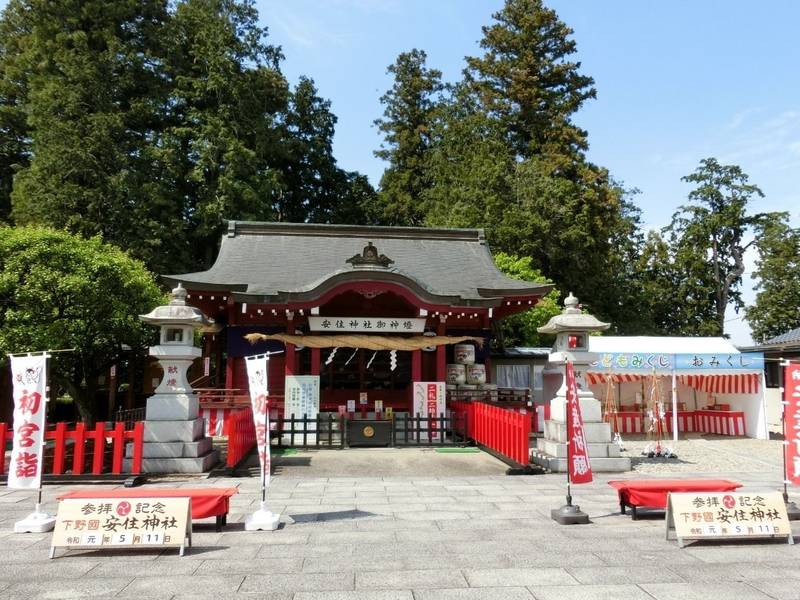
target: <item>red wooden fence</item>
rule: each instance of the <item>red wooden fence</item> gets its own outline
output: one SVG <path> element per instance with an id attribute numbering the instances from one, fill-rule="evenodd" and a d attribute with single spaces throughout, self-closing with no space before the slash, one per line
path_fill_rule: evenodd
<path id="1" fill-rule="evenodd" d="M 71 431 L 65 422 L 59 422 L 45 433 L 45 439 L 54 441 L 52 448 L 52 461 L 50 474 L 57 475 L 65 474 L 68 450 L 72 449 L 71 474 L 80 475 L 86 473 L 87 442 L 92 439 L 91 464 L 91 475 L 101 475 L 104 469 L 106 446 L 110 443 L 111 455 L 111 474 L 119 474 L 123 473 L 123 460 L 127 441 L 133 441 L 131 474 L 140 474 L 142 466 L 142 455 L 144 431 L 144 422 L 137 422 L 132 430 L 125 430 L 125 424 L 118 421 L 112 429 L 106 429 L 105 423 L 100 422 L 93 428 L 88 428 L 82 423 L 77 423 Z M 5 464 L 6 442 L 13 439 L 13 430 L 5 423 L 0 423 L 0 475 L 5 474 Z M 46 452 L 50 454 L 49 444 Z"/>
<path id="2" fill-rule="evenodd" d="M 256 434 L 252 411 L 252 407 L 247 407 L 240 410 L 232 411 L 226 418 L 224 425 L 223 434 L 227 439 L 227 458 L 226 463 L 228 467 L 233 467 L 241 461 L 250 451 L 256 444 Z"/>
<path id="3" fill-rule="evenodd" d="M 468 426 L 466 433 L 468 437 L 522 465 L 528 465 L 530 460 L 529 438 L 531 430 L 531 418 L 529 414 L 521 414 L 508 409 L 494 406 L 479 402 L 457 402 L 450 402 L 451 411 L 459 415 L 466 413 Z"/>

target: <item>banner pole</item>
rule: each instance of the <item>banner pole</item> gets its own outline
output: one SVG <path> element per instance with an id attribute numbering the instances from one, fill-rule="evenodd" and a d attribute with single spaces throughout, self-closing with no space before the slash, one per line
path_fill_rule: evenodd
<path id="1" fill-rule="evenodd" d="M 567 506 L 571 507 L 572 504 L 570 470 L 571 460 L 571 423 L 569 402 L 568 397 L 565 406 L 565 411 L 567 446 L 567 466 L 566 470 L 567 480 L 567 498 L 566 496 Z M 566 385 L 567 380 L 566 363 L 565 364 L 564 380 Z"/>
<path id="2" fill-rule="evenodd" d="M 267 402 L 265 410 L 264 422 L 265 430 L 265 446 L 264 453 L 271 452 L 270 444 L 271 444 L 269 424 L 269 411 L 270 409 L 268 401 L 269 393 L 267 389 Z M 261 472 L 262 504 L 265 504 L 266 500 L 266 466 L 267 462 L 266 459 L 260 460 Z M 270 353 L 266 353 L 266 371 L 269 372 L 269 367 Z"/>

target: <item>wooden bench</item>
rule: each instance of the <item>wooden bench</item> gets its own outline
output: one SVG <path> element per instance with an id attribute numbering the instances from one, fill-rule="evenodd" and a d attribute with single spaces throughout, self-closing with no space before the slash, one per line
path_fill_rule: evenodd
<path id="1" fill-rule="evenodd" d="M 105 490 L 99 489 L 86 489 L 73 491 L 57 496 L 58 500 L 70 498 L 78 499 L 117 498 L 131 499 L 149 497 L 191 497 L 192 520 L 216 517 L 216 531 L 220 532 L 226 523 L 230 497 L 239 492 L 237 488 L 172 488 L 148 487 L 146 488 Z"/>
<path id="2" fill-rule="evenodd" d="M 626 514 L 626 507 L 630 507 L 632 511 L 632 519 L 637 520 L 637 508 L 666 509 L 668 493 L 695 492 L 720 492 L 733 491 L 741 487 L 741 483 L 728 480 L 700 479 L 647 479 L 643 480 L 619 480 L 611 481 L 607 483 L 618 491 L 621 514 Z"/>

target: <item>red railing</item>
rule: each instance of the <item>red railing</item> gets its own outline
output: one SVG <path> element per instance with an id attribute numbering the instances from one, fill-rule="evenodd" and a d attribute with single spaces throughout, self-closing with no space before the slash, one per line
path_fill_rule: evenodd
<path id="1" fill-rule="evenodd" d="M 250 451 L 256 444 L 256 434 L 252 410 L 249 406 L 232 412 L 226 417 L 223 429 L 223 434 L 227 439 L 227 458 L 226 463 L 228 467 L 233 467 L 239 463 Z"/>
<path id="2" fill-rule="evenodd" d="M 521 465 L 528 465 L 530 459 L 529 438 L 531 430 L 531 415 L 517 413 L 511 410 L 486 404 L 481 402 L 450 402 L 450 409 L 459 416 L 465 413 L 467 417 L 467 436 L 482 445 L 487 447 Z"/>
<path id="3" fill-rule="evenodd" d="M 64 475 L 68 452 L 72 451 L 71 474 L 80 475 L 86 472 L 86 459 L 91 458 L 91 475 L 101 475 L 104 470 L 107 445 L 110 445 L 111 465 L 111 474 L 122 474 L 126 442 L 130 440 L 133 444 L 131 474 L 140 474 L 142 467 L 144 428 L 144 422 L 136 422 L 132 430 L 125 430 L 125 424 L 120 422 L 109 430 L 102 421 L 93 428 L 87 428 L 84 423 L 77 423 L 71 431 L 66 423 L 60 422 L 45 433 L 46 440 L 53 440 L 50 475 Z M 5 464 L 6 442 L 13 439 L 13 430 L 5 423 L 0 423 L 0 475 L 5 474 Z M 90 439 L 92 443 L 91 457 L 87 453 L 87 443 Z M 51 448 L 48 444 L 46 454 L 50 454 Z"/>

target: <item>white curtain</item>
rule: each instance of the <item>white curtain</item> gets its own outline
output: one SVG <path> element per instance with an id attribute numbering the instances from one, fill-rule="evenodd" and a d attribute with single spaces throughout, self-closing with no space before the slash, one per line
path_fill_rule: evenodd
<path id="1" fill-rule="evenodd" d="M 501 364 L 497 366 L 497 383 L 498 387 L 509 388 L 526 388 L 530 389 L 531 385 L 530 376 L 530 365 Z"/>

